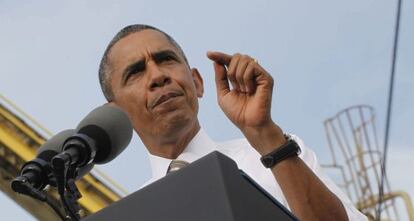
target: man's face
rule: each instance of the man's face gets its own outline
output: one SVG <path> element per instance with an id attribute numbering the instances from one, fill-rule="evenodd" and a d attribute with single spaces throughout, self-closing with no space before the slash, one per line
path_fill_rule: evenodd
<path id="1" fill-rule="evenodd" d="M 154 30 L 145 30 L 128 35 L 116 43 L 112 48 L 109 54 L 109 62 L 110 84 L 114 97 L 114 103 L 126 111 L 131 119 L 135 129 L 139 135 L 143 140 L 161 136 L 167 136 L 189 126 L 197 121 L 198 103 L 197 98 L 202 96 L 203 92 L 203 86 L 201 77 L 196 69 L 190 69 L 177 48 L 172 45 L 162 33 Z"/>

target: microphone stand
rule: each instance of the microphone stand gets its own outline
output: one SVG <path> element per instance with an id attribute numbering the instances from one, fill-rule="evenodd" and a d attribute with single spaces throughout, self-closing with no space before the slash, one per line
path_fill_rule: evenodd
<path id="1" fill-rule="evenodd" d="M 60 157 L 56 157 L 56 160 L 52 160 L 52 167 L 44 161 L 38 160 L 31 162 L 33 165 L 28 164 L 27 168 L 21 173 L 28 172 L 36 172 L 35 175 L 42 175 L 41 177 L 42 182 L 33 182 L 34 175 L 30 173 L 18 176 L 11 182 L 11 186 L 14 191 L 18 193 L 23 194 L 40 201 L 45 202 L 57 213 L 62 220 L 66 220 L 69 218 L 73 221 L 79 221 L 80 217 L 79 212 L 81 208 L 77 201 L 82 197 L 75 183 L 75 180 L 78 173 L 79 169 L 70 165 L 71 159 L 70 155 L 63 155 Z M 58 192 L 63 206 L 67 215 L 65 217 L 59 209 L 59 207 L 41 190 L 47 185 L 57 186 Z M 43 170 L 47 170 L 53 172 L 54 177 L 47 175 L 49 173 Z M 80 168 L 84 168 L 91 164 L 89 164 Z"/>
<path id="2" fill-rule="evenodd" d="M 36 159 L 29 162 L 24 165 L 21 174 L 27 174 L 25 175 L 21 175 L 12 180 L 11 185 L 11 189 L 15 192 L 28 196 L 39 201 L 44 202 L 50 206 L 57 214 L 63 221 L 67 220 L 59 208 L 59 205 L 46 195 L 44 191 L 40 191 L 48 184 L 53 186 L 56 182 L 54 178 L 48 175 L 50 173 L 47 171 L 53 171 L 49 164 L 45 161 L 41 159 Z M 34 177 L 33 173 L 41 177 L 41 182 L 32 183 Z"/>
<path id="3" fill-rule="evenodd" d="M 21 194 L 25 195 L 45 203 L 49 205 L 55 212 L 60 218 L 62 221 L 66 221 L 67 220 L 64 214 L 62 214 L 61 210 L 60 210 L 58 205 L 49 198 L 43 191 L 39 191 L 39 190 L 35 188 L 25 180 L 23 179 L 16 179 L 17 182 L 19 182 L 19 187 L 17 192 Z"/>
<path id="4" fill-rule="evenodd" d="M 26 195 L 30 197 L 38 200 L 44 202 L 46 201 L 46 196 L 43 192 L 38 190 L 31 185 L 25 178 L 20 176 L 13 180 L 15 186 L 18 186 L 18 188 L 14 188 L 14 190 L 21 194 L 22 194 Z"/>
<path id="5" fill-rule="evenodd" d="M 57 187 L 60 198 L 65 209 L 66 213 L 72 221 L 79 221 L 80 217 L 79 212 L 81 208 L 77 201 L 77 200 L 81 198 L 81 195 L 75 183 L 76 171 L 70 168 L 70 160 L 52 160 L 53 172 L 55 176 L 56 180 Z"/>
<path id="6" fill-rule="evenodd" d="M 52 158 L 51 162 L 53 170 L 53 173 L 56 179 L 56 183 L 59 195 L 66 212 L 73 221 L 77 221 L 80 220 L 80 216 L 79 212 L 81 208 L 77 201 L 82 197 L 75 183 L 75 179 L 79 170 L 80 169 L 86 167 L 91 163 L 93 158 L 96 154 L 96 149 L 94 140 L 83 134 L 76 134 L 65 141 L 63 147 L 64 151 Z"/>

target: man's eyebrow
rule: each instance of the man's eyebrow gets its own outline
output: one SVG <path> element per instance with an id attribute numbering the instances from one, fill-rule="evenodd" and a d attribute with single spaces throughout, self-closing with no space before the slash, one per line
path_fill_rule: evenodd
<path id="1" fill-rule="evenodd" d="M 135 71 L 140 69 L 144 69 L 145 67 L 145 63 L 146 63 L 145 59 L 141 59 L 127 66 L 124 70 L 122 74 L 122 84 L 126 84 L 125 83 L 130 75 L 131 74 Z"/>
<path id="2" fill-rule="evenodd" d="M 124 70 L 122 74 L 122 84 L 125 84 L 129 77 L 132 73 L 137 71 L 138 70 L 144 70 L 146 65 L 146 61 L 144 58 L 134 62 L 126 67 Z M 179 57 L 177 53 L 174 51 L 170 49 L 165 49 L 167 50 L 163 50 L 155 52 L 151 54 L 152 59 L 157 63 L 162 61 L 166 58 L 170 56 L 171 57 L 175 60 L 179 62 L 181 62 Z"/>
<path id="3" fill-rule="evenodd" d="M 170 56 L 174 58 L 175 60 L 180 61 L 178 54 L 174 51 L 169 49 L 165 49 L 167 50 L 162 50 L 154 53 L 151 55 L 155 62 L 159 62 L 164 60 L 166 57 Z"/>

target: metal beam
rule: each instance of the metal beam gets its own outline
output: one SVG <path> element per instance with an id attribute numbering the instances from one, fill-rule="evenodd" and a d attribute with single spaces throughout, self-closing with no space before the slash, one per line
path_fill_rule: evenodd
<path id="1" fill-rule="evenodd" d="M 34 158 L 36 154 L 36 150 L 47 140 L 42 136 L 19 117 L 0 103 L 0 141 L 2 144 L 3 150 L 0 151 L 0 159 L 3 164 L 8 164 L 7 169 L 2 168 L 0 180 L 1 185 L 0 189 L 3 191 L 15 201 L 21 205 L 30 213 L 40 220 L 51 220 L 49 214 L 47 219 L 41 215 L 48 214 L 49 209 L 45 211 L 46 205 L 24 196 L 19 196 L 12 192 L 9 187 L 10 177 L 15 177 L 20 168 L 23 163 Z M 77 182 L 78 187 L 83 197 L 79 201 L 84 213 L 88 215 L 96 212 L 121 198 L 121 196 L 112 189 L 106 185 L 97 177 L 91 174 L 88 174 Z M 46 192 L 56 199 L 56 194 L 51 191 Z M 27 202 L 31 202 L 29 206 L 26 206 Z M 52 215 L 53 214 L 53 210 L 50 210 Z"/>

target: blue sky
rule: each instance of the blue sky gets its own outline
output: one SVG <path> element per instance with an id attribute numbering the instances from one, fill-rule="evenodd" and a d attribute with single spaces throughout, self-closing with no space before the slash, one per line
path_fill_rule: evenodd
<path id="1" fill-rule="evenodd" d="M 390 67 L 396 1 L 376 0 L 358 0 L 338 1 L 318 0 L 236 1 L 105 1 L 17 1 L 3 0 L 0 4 L 0 93 L 7 97 L 53 132 L 74 127 L 93 108 L 105 102 L 100 90 L 97 78 L 98 63 L 107 44 L 117 31 L 128 24 L 145 23 L 156 26 L 171 34 L 182 46 L 192 66 L 197 67 L 202 74 L 205 84 L 205 96 L 200 100 L 201 110 L 199 115 L 202 126 L 216 141 L 240 137 L 240 133 L 222 113 L 216 102 L 212 64 L 205 56 L 207 50 L 216 50 L 228 53 L 240 52 L 253 56 L 272 74 L 276 83 L 273 96 L 272 117 L 285 130 L 299 135 L 317 154 L 322 162 L 327 162 L 329 158 L 322 121 L 344 108 L 356 104 L 368 104 L 376 109 L 378 119 L 377 124 L 382 143 Z M 412 100 L 414 93 L 414 43 L 414 1 L 404 1 L 402 13 L 400 46 L 399 50 L 390 140 L 389 175 L 392 189 L 402 189 L 414 195 L 414 180 L 407 174 L 402 172 L 414 166 L 414 141 L 411 127 L 414 123 L 414 104 Z M 150 177 L 146 150 L 136 136 L 128 149 L 118 158 L 107 165 L 99 167 L 131 192 L 135 190 Z M 4 216 L 18 220 L 31 220 L 12 202 L 0 193 L 0 203 Z"/>

